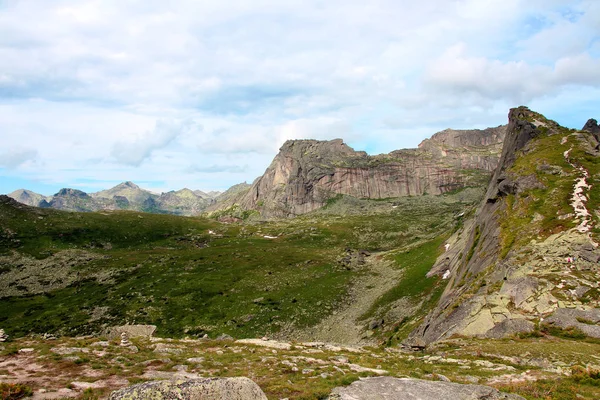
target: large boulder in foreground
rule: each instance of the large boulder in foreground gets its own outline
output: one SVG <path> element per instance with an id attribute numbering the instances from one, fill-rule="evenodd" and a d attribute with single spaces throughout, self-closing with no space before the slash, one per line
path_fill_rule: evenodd
<path id="1" fill-rule="evenodd" d="M 503 393 L 493 388 L 480 385 L 468 385 L 439 381 L 430 381 L 406 378 L 374 377 L 357 381 L 346 387 L 335 388 L 328 399 L 333 400 L 526 400 L 522 397 L 517 395 Z"/>
<path id="2" fill-rule="evenodd" d="M 184 400 L 267 400 L 267 397 L 256 383 L 249 379 L 244 377 L 237 377 L 233 378 L 209 378 L 181 381 L 156 381 L 139 384 L 115 391 L 109 396 L 109 400 L 169 400 L 173 399 Z"/>

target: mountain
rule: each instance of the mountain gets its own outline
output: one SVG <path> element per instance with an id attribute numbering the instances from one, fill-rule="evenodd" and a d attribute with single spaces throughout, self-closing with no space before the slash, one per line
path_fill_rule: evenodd
<path id="1" fill-rule="evenodd" d="M 377 199 L 428 194 L 442 194 L 471 185 L 485 185 L 497 164 L 506 129 L 506 125 L 482 130 L 445 130 L 422 142 L 417 149 L 404 149 L 381 155 L 371 156 L 364 152 L 355 151 L 340 139 L 328 141 L 306 140 L 290 140 L 285 143 L 263 175 L 256 180 L 249 189 L 216 204 L 208 210 L 221 210 L 236 206 L 244 210 L 256 210 L 266 217 L 286 217 L 303 214 L 320 208 L 337 195 L 347 195 L 359 198 Z"/>
<path id="2" fill-rule="evenodd" d="M 600 202 L 600 163 L 597 122 L 591 119 L 581 131 L 565 128 L 524 107 L 510 110 L 506 137 L 499 164 L 488 186 L 485 196 L 474 217 L 447 241 L 447 251 L 438 259 L 431 272 L 448 278 L 448 284 L 436 307 L 412 334 L 408 343 L 428 343 L 458 335 L 497 338 L 519 333 L 530 334 L 540 331 L 574 331 L 585 336 L 600 337 L 600 302 L 598 297 L 597 272 L 600 259 L 598 219 Z"/>
<path id="3" fill-rule="evenodd" d="M 51 198 L 25 189 L 19 189 L 8 194 L 8 196 L 23 204 L 31 206 L 39 206 L 42 201 L 47 201 Z"/>
<path id="4" fill-rule="evenodd" d="M 137 185 L 130 181 L 126 181 L 110 189 L 97 192 L 90 195 L 94 198 L 109 199 L 126 199 L 130 207 L 134 208 L 143 207 L 144 204 L 152 203 L 152 200 L 156 200 L 159 196 L 149 191 L 142 189 Z"/>
<path id="5" fill-rule="evenodd" d="M 156 209 L 172 214 L 183 215 L 196 215 L 202 212 L 209 205 L 214 203 L 214 198 L 210 195 L 200 191 L 195 191 L 185 188 L 178 191 L 172 191 L 161 194 L 155 201 Z"/>
<path id="6" fill-rule="evenodd" d="M 89 194 L 79 190 L 67 188 L 62 189 L 54 195 L 46 197 L 28 190 L 22 189 L 12 192 L 8 196 L 24 204 L 37 207 L 57 209 L 67 211 L 90 212 L 102 210 L 130 210 L 163 214 L 172 214 L 189 216 L 199 214 L 209 205 L 214 203 L 220 192 L 205 193 L 199 190 L 195 191 L 186 188 L 178 191 L 170 191 L 159 195 L 141 188 L 133 182 L 127 181 L 112 188 Z"/>
<path id="7" fill-rule="evenodd" d="M 46 208 L 52 208 L 60 210 L 71 211 L 86 212 L 104 210 L 114 210 L 119 208 L 115 201 L 111 199 L 99 198 L 97 199 L 82 191 L 76 189 L 64 188 L 47 200 L 40 202 L 39 207 Z"/>

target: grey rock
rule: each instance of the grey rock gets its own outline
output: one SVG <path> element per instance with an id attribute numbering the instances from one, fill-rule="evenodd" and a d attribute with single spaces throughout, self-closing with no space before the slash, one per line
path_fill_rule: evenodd
<path id="1" fill-rule="evenodd" d="M 4 342 L 8 340 L 9 336 L 5 333 L 4 329 L 0 329 L 0 342 Z"/>
<path id="2" fill-rule="evenodd" d="M 596 119 L 589 119 L 586 123 L 582 129 L 582 130 L 587 131 L 593 134 L 600 134 L 600 126 L 597 121 Z"/>
<path id="3" fill-rule="evenodd" d="M 519 333 L 529 333 L 534 331 L 535 327 L 534 323 L 530 321 L 523 319 L 506 319 L 495 326 L 484 335 L 489 338 L 499 339 Z"/>
<path id="4" fill-rule="evenodd" d="M 329 199 L 338 194 L 361 198 L 383 198 L 445 193 L 475 183 L 482 185 L 485 177 L 491 175 L 498 162 L 502 141 L 506 133 L 506 125 L 484 130 L 445 130 L 422 142 L 417 149 L 398 150 L 385 155 L 369 156 L 366 152 L 356 151 L 339 139 L 328 141 L 306 140 L 290 140 L 284 143 L 279 152 L 263 175 L 254 182 L 250 189 L 208 207 L 206 211 L 213 211 L 231 209 L 234 205 L 246 210 L 258 210 L 263 217 L 288 217 L 306 213 L 322 207 Z M 478 170 L 483 178 L 479 182 L 468 170 Z"/>
<path id="5" fill-rule="evenodd" d="M 152 337 L 156 329 L 156 325 L 124 325 L 120 326 L 116 326 L 108 328 L 104 333 L 105 336 L 110 339 L 118 338 L 122 338 L 122 334 L 125 333 L 127 336 L 127 338 L 144 337 Z"/>
<path id="6" fill-rule="evenodd" d="M 384 320 L 382 319 L 376 319 L 378 320 L 373 320 L 369 323 L 368 328 L 369 330 L 373 330 L 378 328 L 384 325 Z"/>
<path id="7" fill-rule="evenodd" d="M 549 317 L 544 320 L 544 324 L 551 325 L 564 329 L 572 328 L 576 328 L 580 330 L 589 337 L 600 338 L 600 309 L 582 310 L 575 309 L 559 308 Z"/>
<path id="8" fill-rule="evenodd" d="M 581 250 L 578 254 L 580 258 L 593 263 L 597 263 L 600 262 L 600 252 L 598 251 Z"/>
<path id="9" fill-rule="evenodd" d="M 493 388 L 480 385 L 467 385 L 441 381 L 429 381 L 405 378 L 379 377 L 358 380 L 347 387 L 335 388 L 327 399 L 332 400 L 525 400 L 521 396 L 503 393 Z"/>
<path id="10" fill-rule="evenodd" d="M 231 341 L 236 340 L 233 337 L 227 334 L 220 334 L 216 339 L 216 340 L 220 340 Z"/>
<path id="11" fill-rule="evenodd" d="M 256 383 L 249 379 L 244 377 L 238 377 L 236 378 L 210 378 L 190 380 L 176 382 L 156 381 L 139 384 L 115 391 L 110 394 L 109 400 L 169 400 L 173 399 L 190 400 L 267 400 L 267 397 Z"/>

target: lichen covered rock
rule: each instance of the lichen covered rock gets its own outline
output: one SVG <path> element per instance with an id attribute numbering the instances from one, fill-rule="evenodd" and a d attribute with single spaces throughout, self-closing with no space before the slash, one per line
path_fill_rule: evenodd
<path id="1" fill-rule="evenodd" d="M 258 385 L 248 378 L 242 377 L 234 378 L 210 378 L 172 382 L 168 381 L 156 381 L 139 384 L 115 391 L 109 396 L 109 400 L 169 400 L 173 399 L 188 400 L 267 400 L 267 398 Z"/>

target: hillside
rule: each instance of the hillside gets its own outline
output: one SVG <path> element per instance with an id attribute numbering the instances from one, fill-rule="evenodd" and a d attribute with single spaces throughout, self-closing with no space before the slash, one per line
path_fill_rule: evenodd
<path id="1" fill-rule="evenodd" d="M 510 111 L 508 130 L 500 162 L 474 218 L 449 240 L 450 248 L 436 263 L 432 272 L 449 277 L 449 283 L 436 308 L 412 335 L 413 341 L 428 343 L 457 335 L 497 338 L 518 333 L 560 332 L 600 338 L 600 308 L 597 279 L 600 263 L 598 216 L 600 211 L 600 163 L 597 124 L 591 119 L 582 130 L 567 129 L 522 106 Z"/>
<path id="2" fill-rule="evenodd" d="M 200 217 L 190 218 L 123 211 L 105 211 L 97 213 L 77 213 L 27 207 L 4 196 L 0 210 L 2 279 L 0 283 L 0 315 L 11 322 L 11 334 L 18 336 L 33 332 L 72 335 L 99 333 L 108 326 L 132 322 L 158 325 L 158 334 L 176 337 L 229 334 L 235 337 L 254 337 L 268 334 L 287 339 L 314 336 L 341 341 L 340 330 L 317 325 L 335 314 L 352 315 L 346 341 L 369 343 L 384 339 L 383 325 L 368 326 L 375 319 L 387 319 L 386 328 L 395 321 L 422 312 L 422 304 L 436 294 L 438 279 L 424 277 L 435 258 L 443 237 L 453 229 L 460 214 L 473 207 L 482 192 L 472 191 L 448 195 L 375 201 L 342 197 L 320 212 L 292 220 L 273 221 L 268 223 L 224 224 Z M 412 285 L 423 291 L 413 291 L 409 299 L 403 299 L 402 287 Z M 350 208 L 357 210 L 353 215 L 337 212 Z"/>
<path id="3" fill-rule="evenodd" d="M 257 212 L 264 217 L 288 217 L 303 214 L 320 208 L 337 195 L 346 195 L 358 198 L 376 199 L 431 194 L 436 195 L 449 192 L 469 186 L 484 186 L 497 164 L 506 128 L 501 126 L 484 130 L 445 130 L 422 142 L 417 149 L 398 150 L 387 154 L 372 156 L 353 150 L 340 139 L 329 141 L 305 140 L 291 140 L 286 142 L 263 175 L 256 180 L 249 189 L 209 207 L 207 211 L 238 209 Z"/>

